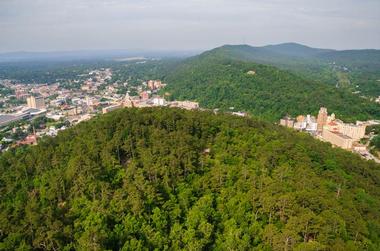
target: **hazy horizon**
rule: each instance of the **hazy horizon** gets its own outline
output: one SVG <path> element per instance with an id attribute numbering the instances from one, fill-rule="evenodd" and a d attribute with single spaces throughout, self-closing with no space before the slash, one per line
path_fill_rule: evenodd
<path id="1" fill-rule="evenodd" d="M 43 52 L 117 50 L 144 51 L 203 51 L 226 44 L 247 44 L 255 46 L 293 42 L 316 48 L 339 49 L 380 49 L 380 1 L 372 0 L 364 0 L 359 3 L 354 0 L 324 0 L 318 1 L 290 0 L 286 1 L 274 0 L 263 1 L 253 0 L 211 0 L 207 1 L 193 0 L 182 2 L 167 0 L 75 0 L 38 0 L 34 1 L 22 0 L 1 0 L 0 5 L 0 31 L 2 35 L 0 42 L 0 53 L 15 52 Z"/>
<path id="2" fill-rule="evenodd" d="M 329 49 L 338 51 L 353 50 L 380 50 L 380 48 L 349 48 L 341 49 L 321 47 L 316 47 L 304 44 L 298 42 L 290 41 L 288 42 L 283 42 L 259 45 L 238 43 L 232 44 L 223 44 L 217 45 L 213 47 L 200 49 L 171 49 L 173 50 L 168 49 L 132 48 L 117 48 L 105 49 L 99 48 L 89 49 L 83 48 L 85 49 L 73 49 L 61 50 L 57 49 L 47 50 L 19 50 L 0 52 L 1 55 L 8 54 L 26 53 L 37 54 L 41 53 L 42 54 L 47 53 L 45 54 L 54 53 L 63 53 L 86 52 L 118 52 L 145 53 L 163 53 L 167 52 L 174 53 L 200 53 L 217 48 L 224 46 L 230 45 L 235 46 L 245 46 L 245 45 L 253 47 L 258 47 L 273 46 L 289 44 L 296 44 L 316 49 Z"/>

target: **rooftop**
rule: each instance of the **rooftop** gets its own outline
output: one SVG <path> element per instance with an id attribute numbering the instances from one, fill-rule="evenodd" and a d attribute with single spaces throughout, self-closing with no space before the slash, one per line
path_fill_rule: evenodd
<path id="1" fill-rule="evenodd" d="M 348 136 L 338 132 L 332 131 L 331 132 L 342 138 L 347 139 L 352 139 L 352 138 Z"/>

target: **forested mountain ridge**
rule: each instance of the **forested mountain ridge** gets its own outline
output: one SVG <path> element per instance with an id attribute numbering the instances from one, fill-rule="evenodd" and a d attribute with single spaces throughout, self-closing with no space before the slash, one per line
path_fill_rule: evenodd
<path id="1" fill-rule="evenodd" d="M 331 112 L 335 112 L 340 118 L 350 121 L 359 120 L 365 120 L 371 118 L 380 118 L 380 106 L 356 95 L 345 89 L 338 89 L 334 86 L 317 81 L 308 80 L 298 76 L 293 73 L 270 66 L 239 60 L 232 54 L 224 50 L 215 49 L 189 59 L 181 63 L 177 68 L 167 75 L 165 80 L 168 84 L 164 91 L 170 94 L 172 99 L 188 99 L 200 101 L 201 106 L 209 108 L 219 108 L 223 110 L 233 107 L 239 110 L 250 112 L 255 115 L 274 121 L 287 114 L 295 116 L 301 114 L 316 113 L 320 106 L 326 106 Z"/>
<path id="2" fill-rule="evenodd" d="M 355 50 L 344 50 L 340 51 L 336 50 L 313 48 L 299 44 L 293 43 L 284 43 L 286 44 L 271 45 L 260 47 L 255 47 L 247 45 L 227 45 L 216 48 L 210 51 L 213 53 L 227 56 L 234 59 L 272 65 L 285 70 L 289 70 L 307 79 L 327 83 L 334 85 L 340 81 L 339 76 L 340 72 L 346 74 L 348 79 L 352 82 L 350 89 L 354 91 L 359 91 L 368 96 L 375 97 L 380 95 L 380 57 L 380 50 L 371 49 Z"/>
<path id="3" fill-rule="evenodd" d="M 248 45 L 225 45 L 216 48 L 210 51 L 218 51 L 218 53 L 223 53 L 227 54 L 231 57 L 242 60 L 248 60 L 258 62 L 272 63 L 275 65 L 280 64 L 282 60 L 287 60 L 289 65 L 295 60 L 304 60 L 304 63 L 312 63 L 312 61 L 306 61 L 311 60 L 319 60 L 322 62 L 330 62 L 335 61 L 348 66 L 371 65 L 378 66 L 380 62 L 380 50 L 372 49 L 350 50 L 338 50 L 314 48 L 295 43 L 284 43 L 284 44 L 261 46 L 263 47 L 256 47 Z"/>
<path id="4" fill-rule="evenodd" d="M 208 112 L 194 112 L 171 109 L 158 108 L 154 109 L 124 109 L 104 115 L 59 133 L 58 137 L 44 139 L 35 147 L 19 148 L 0 155 L 0 250 L 180 250 L 379 250 L 380 246 L 380 168 L 373 162 L 368 162 L 346 151 L 332 148 L 306 134 L 299 133 L 265 122 L 226 115 L 214 115 Z"/>
<path id="5" fill-rule="evenodd" d="M 324 53 L 334 52 L 335 50 L 330 49 L 326 49 L 314 48 L 300 44 L 296 43 L 282 43 L 284 44 L 270 45 L 269 45 L 261 47 L 261 48 L 274 52 L 285 55 L 287 55 L 295 57 L 313 57 L 318 55 Z"/>

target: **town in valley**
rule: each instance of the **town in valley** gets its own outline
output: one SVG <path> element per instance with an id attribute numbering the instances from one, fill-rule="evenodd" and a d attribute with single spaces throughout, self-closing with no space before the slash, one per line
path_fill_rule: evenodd
<path id="1" fill-rule="evenodd" d="M 63 85 L 59 83 L 48 84 L 42 83 L 24 84 L 11 79 L 0 80 L 0 84 L 4 90 L 8 90 L 8 92 L 0 96 L 0 123 L 1 143 L 0 147 L 1 151 L 5 151 L 13 147 L 24 145 L 36 145 L 39 139 L 45 136 L 56 136 L 59 131 L 63 130 L 79 123 L 90 119 L 98 114 L 104 114 L 120 108 L 127 107 L 143 108 L 144 107 L 173 107 L 191 110 L 199 108 L 199 103 L 191 101 L 167 101 L 159 92 L 165 85 L 161 80 L 151 80 L 143 81 L 138 85 L 130 86 L 128 82 L 122 83 L 123 93 L 118 92 L 119 83 L 112 83 L 112 70 L 108 68 L 103 68 L 89 71 L 87 76 L 80 76 L 83 80 L 73 80 L 74 88 L 67 88 Z"/>
<path id="2" fill-rule="evenodd" d="M 0 86 L 10 92 L 1 94 L 0 101 L 1 152 L 22 145 L 36 145 L 39 139 L 45 136 L 55 137 L 60 131 L 92 118 L 98 114 L 104 114 L 120 108 L 131 107 L 139 108 L 150 107 L 171 107 L 191 110 L 200 109 L 199 104 L 193 101 L 168 101 L 166 97 L 168 94 L 161 90 L 167 85 L 160 80 L 142 80 L 136 85 L 130 85 L 127 81 L 123 83 L 113 82 L 113 71 L 109 68 L 92 69 L 86 74 L 80 75 L 80 79 L 71 81 L 75 87 L 69 87 L 58 82 L 53 84 L 39 83 L 27 84 L 7 79 L 0 80 Z M 321 107 L 317 116 L 307 115 L 300 115 L 295 118 L 287 116 L 280 120 L 280 125 L 300 131 L 305 131 L 317 139 L 328 142 L 337 147 L 360 154 L 364 158 L 378 162 L 380 161 L 375 155 L 371 154 L 369 142 L 375 135 L 365 128 L 380 124 L 378 120 L 358 121 L 354 124 L 344 122 L 336 117 L 334 113 L 328 114 L 327 108 Z M 238 116 L 248 116 L 247 112 L 234 111 L 234 107 L 230 107 L 231 114 Z M 253 76 L 256 72 L 248 72 Z M 218 108 L 213 110 L 218 113 Z"/>

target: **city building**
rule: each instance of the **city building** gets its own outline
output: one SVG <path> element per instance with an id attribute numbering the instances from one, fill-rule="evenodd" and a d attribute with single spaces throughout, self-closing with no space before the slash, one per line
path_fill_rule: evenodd
<path id="1" fill-rule="evenodd" d="M 62 111 L 62 113 L 66 116 L 75 116 L 81 114 L 82 110 L 80 107 L 72 106 L 66 106 Z"/>
<path id="2" fill-rule="evenodd" d="M 122 108 L 122 104 L 116 104 L 106 107 L 103 108 L 102 111 L 103 114 L 113 111 L 117 109 Z"/>
<path id="3" fill-rule="evenodd" d="M 41 110 L 33 108 L 23 107 L 21 107 L 23 108 L 15 113 L 9 114 L 0 114 L 0 126 L 5 126 L 13 122 L 25 119 L 29 119 L 31 118 L 40 116 L 45 114 L 46 112 L 46 110 Z"/>
<path id="4" fill-rule="evenodd" d="M 38 109 L 34 108 L 23 107 L 18 113 L 15 113 L 19 116 L 32 118 L 30 117 L 36 117 L 40 116 L 45 115 L 47 111 L 45 110 Z"/>
<path id="5" fill-rule="evenodd" d="M 295 127 L 294 126 L 294 119 L 293 119 L 288 116 L 284 117 L 284 118 L 280 120 L 280 125 L 291 128 Z"/>
<path id="6" fill-rule="evenodd" d="M 302 115 L 297 116 L 295 122 L 287 116 L 279 121 L 282 126 L 292 127 L 297 130 L 302 131 L 306 131 L 317 138 L 325 141 L 329 142 L 334 145 L 340 147 L 344 149 L 353 149 L 353 143 L 357 143 L 362 138 L 365 136 L 366 127 L 368 124 L 368 122 L 365 123 L 357 121 L 357 124 L 347 124 L 340 120 L 336 118 L 335 114 L 333 113 L 329 116 L 325 107 L 321 107 L 319 111 L 317 119 L 314 116 L 308 115 L 306 117 Z"/>
<path id="7" fill-rule="evenodd" d="M 46 108 L 45 106 L 45 102 L 43 97 L 39 97 L 29 96 L 27 99 L 27 106 L 31 108 L 40 109 L 41 109 L 41 110 Z"/>
<path id="8" fill-rule="evenodd" d="M 352 148 L 353 140 L 352 138 L 339 132 L 327 130 L 323 130 L 322 135 L 323 140 L 330 142 L 330 143 L 343 149 L 350 149 Z"/>
<path id="9" fill-rule="evenodd" d="M 15 91 L 16 99 L 21 100 L 25 100 L 29 95 L 25 89 L 18 89 Z"/>
<path id="10" fill-rule="evenodd" d="M 292 119 L 287 116 L 284 118 L 280 120 L 280 125 L 286 126 L 301 131 L 306 131 L 314 135 L 317 131 L 317 122 L 314 116 L 308 115 L 306 117 L 302 115 L 298 115 L 300 116 L 297 116 L 296 120 Z"/>
<path id="11" fill-rule="evenodd" d="M 151 90 L 156 90 L 160 89 L 166 85 L 164 84 L 159 80 L 149 80 L 147 84 L 147 87 Z"/>
<path id="12" fill-rule="evenodd" d="M 327 118 L 326 124 L 327 123 L 328 123 L 332 121 L 335 121 L 336 119 L 335 115 L 333 112 L 330 117 L 329 115 Z"/>
<path id="13" fill-rule="evenodd" d="M 130 96 L 127 94 L 124 99 L 123 102 L 123 107 L 137 107 L 140 102 L 140 97 L 134 96 Z"/>
<path id="14" fill-rule="evenodd" d="M 335 121 L 331 121 L 325 125 L 323 126 L 323 130 L 326 130 L 334 132 L 340 132 L 341 124 L 342 124 L 341 121 L 337 120 Z"/>
<path id="15" fill-rule="evenodd" d="M 190 101 L 174 101 L 170 103 L 170 107 L 174 107 L 190 110 L 198 109 L 199 107 L 199 103 Z"/>
<path id="16" fill-rule="evenodd" d="M 166 103 L 165 99 L 160 97 L 157 97 L 153 98 L 153 104 L 156 106 L 164 106 Z"/>
<path id="17" fill-rule="evenodd" d="M 149 89 L 154 90 L 155 89 L 154 85 L 154 81 L 153 80 L 149 80 L 147 85 Z"/>
<path id="18" fill-rule="evenodd" d="M 354 124 L 342 124 L 340 130 L 341 133 L 350 137 L 355 141 L 358 141 L 365 136 L 366 129 L 366 125 Z"/>
<path id="19" fill-rule="evenodd" d="M 320 132 L 322 132 L 324 124 L 325 125 L 326 125 L 328 116 L 327 109 L 328 108 L 322 107 L 321 107 L 318 114 L 317 121 L 317 130 Z"/>
<path id="20" fill-rule="evenodd" d="M 149 99 L 149 94 L 145 91 L 144 91 L 140 93 L 140 98 L 144 101 Z"/>
<path id="21" fill-rule="evenodd" d="M 241 117 L 246 117 L 249 115 L 245 112 L 232 112 L 232 116 L 233 115 Z"/>
<path id="22" fill-rule="evenodd" d="M 314 116 L 308 115 L 307 114 L 306 121 L 306 126 L 305 130 L 309 132 L 310 133 L 315 133 L 317 132 L 318 124 Z"/>

